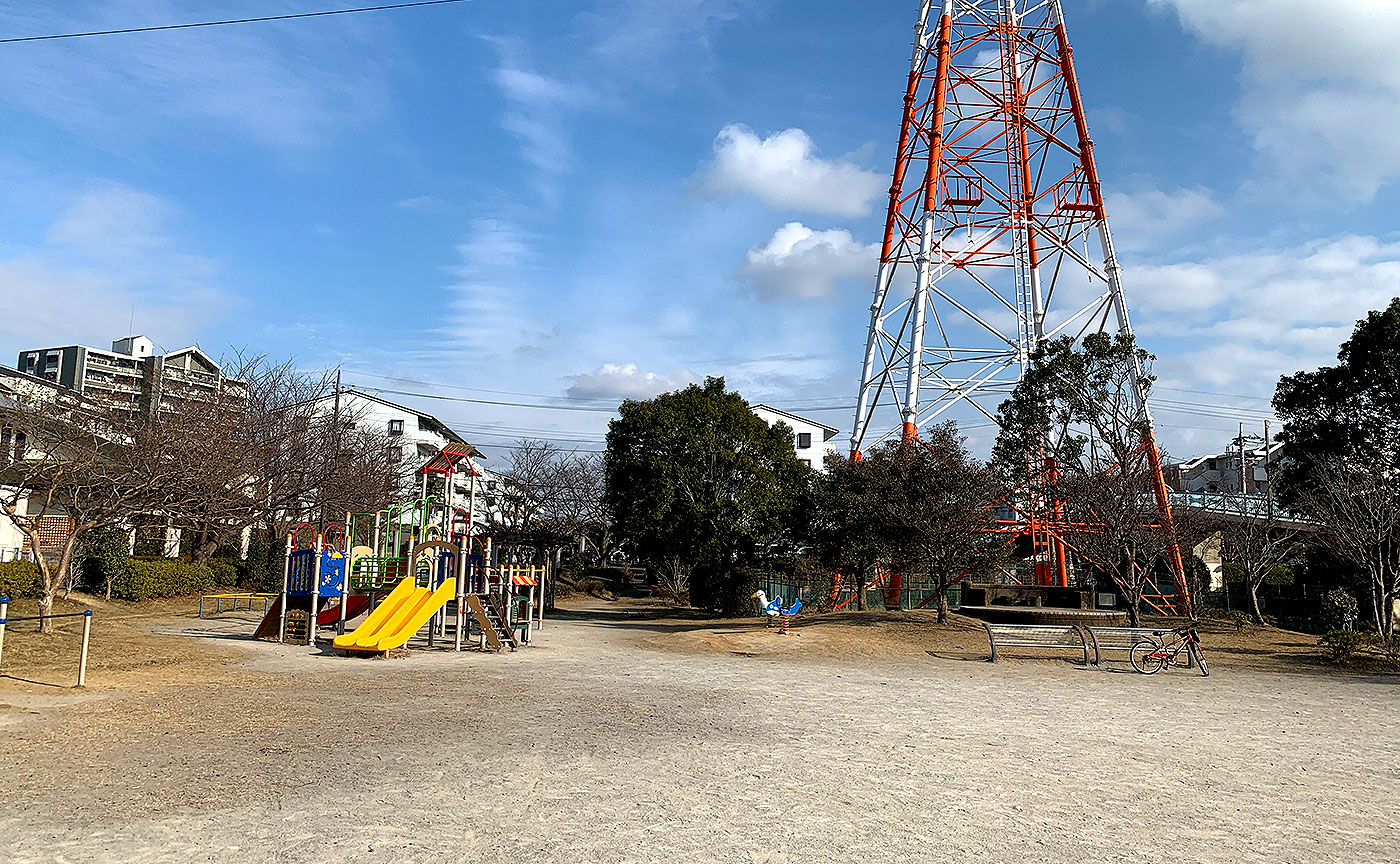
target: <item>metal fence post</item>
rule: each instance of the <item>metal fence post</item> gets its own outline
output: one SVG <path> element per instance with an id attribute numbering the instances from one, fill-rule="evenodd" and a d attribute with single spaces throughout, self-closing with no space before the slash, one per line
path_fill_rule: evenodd
<path id="1" fill-rule="evenodd" d="M 93 612 L 87 609 L 83 615 L 83 628 L 78 677 L 76 686 L 80 688 L 85 686 L 85 674 L 89 651 L 90 630 Z"/>

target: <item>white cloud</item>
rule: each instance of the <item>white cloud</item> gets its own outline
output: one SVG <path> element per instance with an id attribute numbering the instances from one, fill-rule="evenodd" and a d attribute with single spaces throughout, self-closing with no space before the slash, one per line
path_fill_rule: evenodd
<path id="1" fill-rule="evenodd" d="M 816 299 L 830 296 L 839 282 L 845 279 L 873 275 L 878 255 L 878 245 L 861 245 L 844 228 L 816 231 L 799 222 L 790 222 L 779 228 L 767 243 L 750 249 L 736 277 L 752 286 L 760 297 L 770 300 L 789 298 Z"/>
<path id="2" fill-rule="evenodd" d="M 1383 0 L 1334 0 L 1321 6 L 1313 0 L 1148 0 L 1149 4 L 1174 9 L 1185 27 L 1207 44 L 1240 52 L 1243 58 L 1242 77 L 1244 89 L 1236 110 L 1237 118 L 1254 137 L 1254 147 L 1289 178 L 1318 181 L 1326 192 L 1362 200 L 1370 198 L 1379 188 L 1400 177 L 1400 151 L 1392 145 L 1400 136 L 1400 65 L 1394 61 L 1395 45 L 1400 43 L 1400 4 Z"/>
<path id="3" fill-rule="evenodd" d="M 844 159 L 824 159 L 818 156 L 814 142 L 804 130 L 792 128 L 761 138 L 746 126 L 731 124 L 720 131 L 714 143 L 714 160 L 703 169 L 698 186 L 702 194 L 717 196 L 754 195 L 771 207 L 847 216 L 863 215 L 870 212 L 872 202 L 889 182 L 887 178 Z"/>
<path id="4" fill-rule="evenodd" d="M 1115 244 L 1125 249 L 1149 248 L 1157 241 L 1189 232 L 1193 228 L 1203 227 L 1224 216 L 1225 210 L 1208 188 L 1196 187 L 1167 191 L 1156 188 L 1143 188 L 1133 192 L 1106 195 L 1106 206 L 1114 228 Z"/>
<path id="5" fill-rule="evenodd" d="M 196 342 L 202 328 L 223 314 L 228 303 L 217 285 L 213 260 L 182 251 L 170 228 L 179 219 L 176 209 L 163 198 L 128 186 L 105 182 L 95 184 L 74 198 L 54 220 L 40 243 L 12 257 L 0 258 L 0 296 L 5 297 L 5 314 L 0 316 L 0 338 L 21 348 L 79 342 L 104 347 L 106 341 L 124 335 L 134 309 L 134 325 L 169 347 Z"/>
<path id="6" fill-rule="evenodd" d="M 1278 376 L 1329 363 L 1357 320 L 1400 295 L 1400 241 L 1349 235 L 1296 247 L 1167 265 L 1130 267 L 1126 274 L 1129 297 L 1139 315 L 1137 323 L 1144 346 L 1163 356 L 1164 371 L 1235 392 L 1271 393 Z"/>
<path id="7" fill-rule="evenodd" d="M 566 390 L 567 395 L 574 398 L 605 399 L 646 399 L 663 392 L 681 389 L 698 380 L 694 374 L 686 370 L 669 375 L 641 371 L 636 363 L 619 364 L 604 363 L 593 372 L 568 376 L 573 382 Z"/>

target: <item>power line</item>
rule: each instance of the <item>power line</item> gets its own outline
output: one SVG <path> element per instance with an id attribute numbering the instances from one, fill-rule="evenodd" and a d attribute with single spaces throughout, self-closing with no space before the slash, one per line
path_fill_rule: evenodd
<path id="1" fill-rule="evenodd" d="M 453 402 L 509 407 L 603 413 L 612 414 L 617 412 L 616 408 L 569 405 L 553 405 L 495 400 L 485 400 L 416 392 L 386 388 L 362 387 L 361 389 L 373 392 Z"/>
<path id="2" fill-rule="evenodd" d="M 565 398 L 572 401 L 585 402 L 604 402 L 615 405 L 618 400 L 609 398 L 597 397 L 580 397 L 570 396 L 560 397 L 549 394 L 528 393 L 516 391 L 504 391 L 471 387 L 426 381 L 398 376 L 384 375 L 348 369 L 344 371 L 349 374 L 389 381 L 428 386 L 437 388 L 498 395 L 507 395 L 543 399 Z"/>
<path id="3" fill-rule="evenodd" d="M 1165 390 L 1175 392 L 1217 396 L 1228 398 L 1243 399 L 1270 402 L 1272 401 L 1271 397 L 1263 397 L 1255 395 L 1234 394 L 1222 393 L 1214 391 L 1209 391 L 1181 388 L 1175 388 L 1158 385 L 1153 388 L 1156 390 Z"/>
<path id="4" fill-rule="evenodd" d="M 0 38 L 0 44 L 5 44 L 139 33 L 278 21 L 352 14 L 469 2 L 469 0 L 412 0 L 414 1 L 382 5 L 235 19 L 164 25 L 19 37 Z"/>

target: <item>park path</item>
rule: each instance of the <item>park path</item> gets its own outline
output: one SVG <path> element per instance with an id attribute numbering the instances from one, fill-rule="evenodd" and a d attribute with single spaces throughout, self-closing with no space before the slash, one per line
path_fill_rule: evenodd
<path id="1" fill-rule="evenodd" d="M 8 780 L 0 826 L 8 861 L 577 862 L 1013 861 L 1018 862 L 1314 862 L 1400 860 L 1400 746 L 1393 728 L 1400 695 L 1393 680 L 1219 671 L 1206 679 L 1183 673 L 1147 677 L 1042 661 L 990 663 L 928 657 L 873 663 L 680 653 L 656 648 L 688 625 L 596 612 L 548 622 L 535 647 L 510 655 L 426 653 L 389 661 L 354 660 L 260 643 L 239 643 L 248 658 L 211 680 L 89 700 L 0 744 L 0 771 Z"/>

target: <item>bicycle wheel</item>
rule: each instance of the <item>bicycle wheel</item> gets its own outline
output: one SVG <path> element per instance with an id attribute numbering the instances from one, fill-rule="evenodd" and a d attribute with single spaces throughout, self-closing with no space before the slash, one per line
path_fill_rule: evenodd
<path id="1" fill-rule="evenodd" d="M 1146 675 L 1154 674 L 1162 669 L 1165 659 L 1161 647 L 1158 643 L 1148 640 L 1143 640 L 1132 647 L 1130 654 L 1130 662 L 1135 670 Z"/>
<path id="2" fill-rule="evenodd" d="M 1207 677 L 1209 673 L 1207 665 L 1202 652 L 1198 645 L 1192 644 L 1191 650 L 1199 667 L 1202 677 Z"/>

